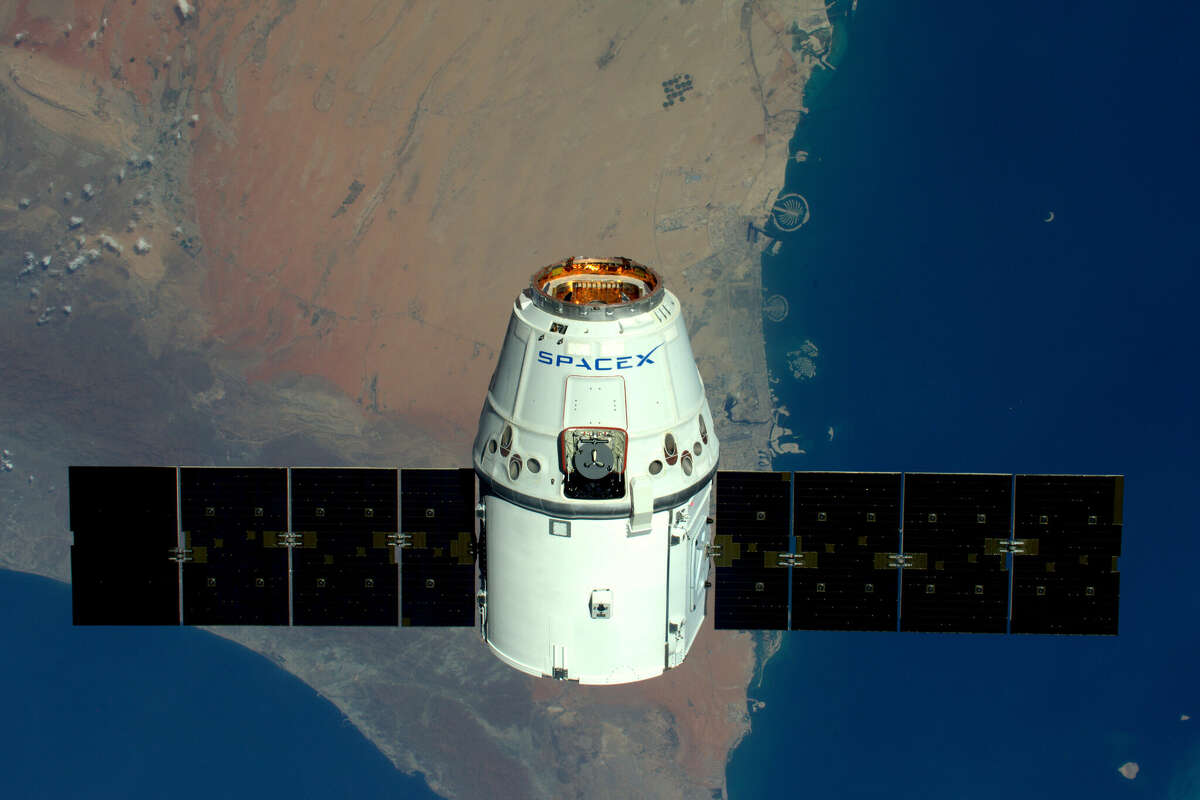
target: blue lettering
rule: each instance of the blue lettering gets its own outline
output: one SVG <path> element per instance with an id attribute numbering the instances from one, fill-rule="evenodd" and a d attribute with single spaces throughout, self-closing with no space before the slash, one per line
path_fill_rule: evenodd
<path id="1" fill-rule="evenodd" d="M 608 371 L 612 370 L 611 362 L 616 361 L 616 370 L 623 370 L 657 363 L 650 357 L 663 345 L 660 343 L 648 352 L 636 355 L 637 363 L 631 363 L 635 355 L 623 355 L 615 357 L 597 357 L 591 364 L 586 356 L 576 359 L 570 355 L 555 355 L 547 351 L 541 350 L 537 351 L 537 362 L 553 366 L 577 366 L 585 370 Z"/>
<path id="2" fill-rule="evenodd" d="M 641 366 L 647 363 L 654 364 L 650 357 L 662 344 L 660 344 L 647 353 L 638 355 L 639 360 L 637 366 Z"/>

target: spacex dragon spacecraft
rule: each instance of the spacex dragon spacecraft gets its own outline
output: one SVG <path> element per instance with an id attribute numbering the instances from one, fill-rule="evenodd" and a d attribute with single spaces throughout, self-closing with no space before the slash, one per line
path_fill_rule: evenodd
<path id="1" fill-rule="evenodd" d="M 718 470 L 720 445 L 677 298 L 653 269 L 625 258 L 570 258 L 539 270 L 516 300 L 482 410 L 469 469 L 273 467 L 70 467 L 70 512 L 74 624 L 475 626 L 496 657 L 529 675 L 600 685 L 652 678 L 683 663 L 705 620 L 708 591 L 714 590 L 715 629 L 748 629 L 1078 634 L 1117 633 L 1123 482 L 1122 476 Z"/>
<path id="2" fill-rule="evenodd" d="M 651 678 L 683 662 L 705 615 L 711 485 L 719 457 L 719 444 L 677 298 L 652 269 L 626 259 L 576 258 L 552 265 L 535 274 L 529 288 L 517 297 L 482 413 L 472 456 L 482 501 L 487 573 L 480 603 L 485 639 L 494 653 L 511 666 L 534 675 L 568 675 L 585 683 L 620 683 Z"/>

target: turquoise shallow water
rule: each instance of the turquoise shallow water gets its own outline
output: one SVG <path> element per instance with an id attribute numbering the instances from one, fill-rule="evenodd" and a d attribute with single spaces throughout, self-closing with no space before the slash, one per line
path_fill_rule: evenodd
<path id="1" fill-rule="evenodd" d="M 828 633 L 790 633 L 753 695 L 767 704 L 729 766 L 730 795 L 738 800 L 796 788 L 799 797 L 846 797 L 1200 797 L 1200 698 L 1193 678 L 1200 648 L 1192 567 L 1200 553 L 1191 512 L 1197 475 L 1193 305 L 1198 292 L 1194 238 L 1196 160 L 1190 151 L 1196 120 L 1187 98 L 1197 76 L 1184 31 L 1194 30 L 1195 10 L 1138 21 L 1112 4 L 1045 3 L 1019 21 L 1010 7 L 981 4 L 903 6 L 864 3 L 842 30 L 839 69 L 811 97 L 792 146 L 811 155 L 789 166 L 788 189 L 807 197 L 812 220 L 764 258 L 764 286 L 789 299 L 789 318 L 767 328 L 768 359 L 803 456 L 779 457 L 775 468 L 1023 472 L 1089 472 L 1126 474 L 1121 635 L 1115 639 Z M 812 379 L 793 380 L 787 362 L 806 339 L 817 347 Z M 1128 760 L 1142 767 L 1132 782 L 1115 771 Z"/>

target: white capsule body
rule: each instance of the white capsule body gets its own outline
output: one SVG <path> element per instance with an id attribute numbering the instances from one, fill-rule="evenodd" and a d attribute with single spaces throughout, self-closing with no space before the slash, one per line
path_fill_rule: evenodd
<path id="1" fill-rule="evenodd" d="M 472 455 L 484 508 L 483 637 L 497 656 L 522 672 L 595 684 L 625 683 L 654 677 L 683 661 L 703 621 L 708 572 L 709 502 L 720 447 L 676 296 L 661 288 L 615 317 L 603 308 L 561 308 L 531 288 L 518 297 L 483 409 Z"/>

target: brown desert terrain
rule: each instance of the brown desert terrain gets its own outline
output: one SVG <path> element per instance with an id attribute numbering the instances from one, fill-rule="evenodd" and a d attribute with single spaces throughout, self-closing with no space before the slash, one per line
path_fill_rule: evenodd
<path id="1" fill-rule="evenodd" d="M 747 223 L 763 224 L 780 187 L 812 60 L 793 51 L 792 24 L 808 31 L 828 25 L 821 0 L 684 0 L 678 4 L 571 2 L 237 2 L 144 0 L 41 0 L 0 3 L 0 228 L 16 281 L 0 293 L 0 418 L 13 421 L 4 441 L 19 465 L 0 485 L 0 565 L 69 580 L 66 469 L 71 463 L 457 465 L 469 463 L 469 447 L 513 299 L 537 268 L 568 255 L 626 255 L 657 268 L 683 303 L 695 351 L 722 442 L 723 468 L 766 467 L 772 417 L 763 343 L 759 246 L 746 242 Z M 712 629 L 709 622 L 683 666 L 654 681 L 606 689 L 530 679 L 492 659 L 474 631 L 228 628 L 213 631 L 270 657 L 336 704 L 401 770 L 423 772 L 435 791 L 450 797 L 720 797 L 728 755 L 749 729 L 746 691 L 757 664 L 751 635 Z M 693 87 L 682 97 L 667 96 L 663 82 L 685 74 Z"/>

